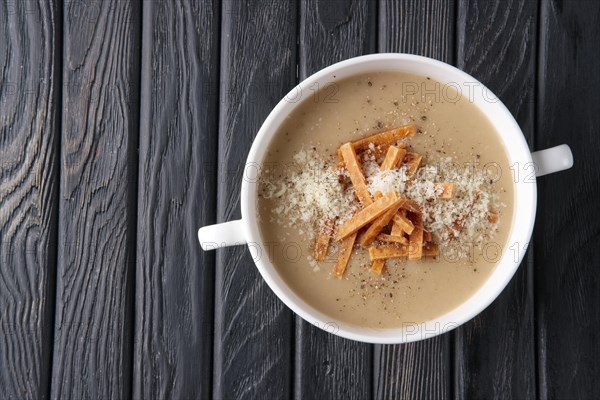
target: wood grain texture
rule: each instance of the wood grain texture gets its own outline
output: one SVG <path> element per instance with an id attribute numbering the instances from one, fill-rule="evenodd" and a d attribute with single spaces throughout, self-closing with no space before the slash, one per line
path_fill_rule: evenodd
<path id="1" fill-rule="evenodd" d="M 340 338 L 296 317 L 296 352 L 295 399 L 364 399 L 370 397 L 372 385 L 372 345 Z M 324 327 L 333 332 L 336 328 L 335 323 L 329 324 L 325 323 Z"/>
<path id="2" fill-rule="evenodd" d="M 451 353 L 450 340 L 452 334 L 447 334 L 421 342 L 390 346 L 374 345 L 374 378 L 373 397 L 379 399 L 386 398 L 413 398 L 446 399 L 452 395 Z M 404 52 L 427 56 L 447 62 L 453 63 L 454 43 L 455 2 L 443 0 L 429 0 L 425 1 L 411 0 L 399 2 L 391 0 L 381 0 L 379 8 L 379 52 Z"/>
<path id="3" fill-rule="evenodd" d="M 533 285 L 533 254 L 530 249 L 517 273 L 508 286 L 490 307 L 457 330 L 455 334 L 456 379 L 455 390 L 457 398 L 475 399 L 531 399 L 536 397 Z M 459 0 L 457 22 L 457 66 L 479 80 L 496 94 L 515 116 L 529 143 L 533 143 L 537 14 L 537 1 L 481 1 Z M 517 248 L 509 249 L 510 243 L 502 252 L 516 252 Z M 524 244 L 518 244 L 519 252 L 524 251 Z M 502 171 L 508 174 L 512 171 Z"/>
<path id="4" fill-rule="evenodd" d="M 455 10 L 456 6 L 455 0 L 405 0 L 401 1 L 391 0 L 379 0 L 379 52 L 401 52 L 422 55 L 448 62 L 452 62 L 454 51 Z"/>
<path id="5" fill-rule="evenodd" d="M 220 115 L 219 128 L 217 217 L 220 222 L 240 218 L 239 205 L 240 187 L 244 172 L 246 158 L 252 141 L 263 121 L 275 105 L 294 86 L 296 69 L 296 25 L 297 5 L 295 1 L 258 0 L 246 2 L 229 0 L 222 3 Z M 217 399 L 289 398 L 291 391 L 291 341 L 293 321 L 291 312 L 271 291 L 256 269 L 246 245 L 217 251 L 216 258 L 214 364 L 213 397 Z"/>
<path id="6" fill-rule="evenodd" d="M 64 2 L 64 39 L 62 168 L 59 207 L 59 238 L 54 351 L 51 398 L 125 398 L 131 395 L 131 377 L 135 217 L 138 120 L 139 42 L 140 4 L 135 1 L 78 2 Z"/>
<path id="7" fill-rule="evenodd" d="M 370 397 L 372 378 L 372 346 L 334 336 L 301 319 L 296 316 L 295 377 L 295 399 L 321 399 L 330 398 L 363 399 Z M 376 3 L 372 1 L 359 2 L 347 1 L 312 0 L 301 2 L 299 49 L 299 81 L 323 68 L 336 62 L 375 51 L 376 31 Z"/>
<path id="8" fill-rule="evenodd" d="M 357 2 L 350 0 L 333 1 L 329 0 L 305 0 L 301 2 L 299 34 L 299 56 L 298 60 L 300 81 L 319 70 L 339 61 L 376 51 L 377 28 L 377 18 L 376 1 Z"/>
<path id="9" fill-rule="evenodd" d="M 60 38 L 57 33 L 60 22 L 57 5 L 54 1 L 2 2 L 0 6 L 0 399 L 47 399 L 52 347 L 52 326 L 54 307 L 54 273 L 56 261 L 56 224 L 57 218 L 59 127 L 60 115 L 58 105 L 60 86 Z"/>
<path id="10" fill-rule="evenodd" d="M 597 107 L 600 102 L 600 7 L 597 1 L 545 1 L 541 4 L 540 54 L 538 77 L 538 95 L 536 147 L 540 149 L 564 143 L 571 145 L 575 161 L 574 169 L 539 179 L 537 226 L 535 232 L 535 252 L 536 326 L 538 343 L 539 395 L 541 399 L 563 399 L 567 398 L 594 399 L 600 398 L 598 379 L 600 375 L 600 338 L 598 334 L 600 327 L 600 219 L 597 200 L 600 196 L 600 175 L 597 152 L 600 147 L 600 114 Z"/>
<path id="11" fill-rule="evenodd" d="M 374 354 L 375 374 L 374 391 L 374 398 L 381 399 L 445 399 L 450 398 L 449 376 L 451 367 L 447 340 L 440 336 L 428 340 L 404 345 L 378 345 Z"/>
<path id="12" fill-rule="evenodd" d="M 214 252 L 202 252 L 195 233 L 200 226 L 215 223 L 218 92 L 218 22 L 220 6 L 218 2 L 177 0 L 179 1 L 144 2 L 143 32 L 138 215 L 135 333 L 133 399 L 205 399 L 210 397 L 211 387 L 213 293 L 214 282 Z"/>

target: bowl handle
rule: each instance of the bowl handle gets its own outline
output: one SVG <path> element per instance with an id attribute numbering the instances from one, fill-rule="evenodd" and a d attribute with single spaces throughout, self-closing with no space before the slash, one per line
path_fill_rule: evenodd
<path id="1" fill-rule="evenodd" d="M 232 221 L 203 227 L 198 230 L 198 238 L 203 250 L 212 250 L 223 247 L 246 244 L 247 242 L 243 220 Z"/>
<path id="2" fill-rule="evenodd" d="M 532 153 L 533 162 L 535 166 L 536 176 L 538 177 L 564 170 L 569 169 L 573 166 L 573 155 L 569 146 L 564 144 L 558 146 L 538 151 Z"/>

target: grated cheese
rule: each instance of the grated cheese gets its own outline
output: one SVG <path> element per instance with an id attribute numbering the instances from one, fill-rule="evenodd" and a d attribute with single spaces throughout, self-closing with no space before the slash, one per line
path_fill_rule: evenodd
<path id="1" fill-rule="evenodd" d="M 498 225 L 488 220 L 488 211 L 499 209 L 498 198 L 485 178 L 484 172 L 471 168 L 465 168 L 461 171 L 447 166 L 454 165 L 451 158 L 441 159 L 441 164 L 421 166 L 412 177 L 407 176 L 406 166 L 397 169 L 381 171 L 376 157 L 367 151 L 363 158 L 362 167 L 370 193 L 397 191 L 399 195 L 413 200 L 419 204 L 423 211 L 423 223 L 425 230 L 431 232 L 436 242 L 445 243 L 456 239 L 464 243 L 480 244 L 484 240 L 492 237 Z M 343 223 L 359 210 L 360 206 L 351 185 L 343 183 L 349 178 L 344 168 L 337 169 L 330 167 L 334 162 L 329 162 L 313 148 L 307 150 L 303 149 L 293 157 L 300 170 L 278 179 L 261 179 L 263 187 L 262 196 L 274 199 L 276 205 L 272 210 L 274 221 L 288 227 L 295 226 L 301 235 L 307 235 L 311 240 L 326 220 L 335 219 L 338 225 Z M 443 189 L 438 183 L 451 182 L 455 185 L 452 198 L 447 199 L 438 198 Z"/>
<path id="2" fill-rule="evenodd" d="M 305 232 L 309 238 L 313 238 L 317 229 L 321 227 L 328 220 L 335 220 L 338 225 L 350 218 L 359 209 L 352 187 L 345 188 L 339 179 L 348 179 L 346 169 L 336 169 L 329 167 L 329 163 L 314 149 L 307 150 L 303 149 L 294 156 L 294 160 L 300 168 L 299 172 L 290 174 L 282 179 L 262 179 L 263 188 L 262 193 L 265 198 L 277 199 L 277 206 L 271 210 L 277 216 L 275 221 L 286 226 L 294 226 L 300 224 L 306 228 L 300 230 Z"/>
<path id="3" fill-rule="evenodd" d="M 433 234 L 437 242 L 444 243 L 454 239 L 476 244 L 493 235 L 496 225 L 488 221 L 488 211 L 498 208 L 497 197 L 492 191 L 491 185 L 487 184 L 484 172 L 471 168 L 466 168 L 462 171 L 429 165 L 420 167 L 410 181 L 406 173 L 406 168 L 402 166 L 399 170 L 381 171 L 376 166 L 365 164 L 365 172 L 369 189 L 372 193 L 378 190 L 384 193 L 394 190 L 404 197 L 414 200 L 422 207 L 424 228 Z M 435 184 L 442 182 L 452 182 L 456 185 L 451 199 L 438 199 L 443 189 Z M 447 164 L 452 162 L 446 159 Z"/>

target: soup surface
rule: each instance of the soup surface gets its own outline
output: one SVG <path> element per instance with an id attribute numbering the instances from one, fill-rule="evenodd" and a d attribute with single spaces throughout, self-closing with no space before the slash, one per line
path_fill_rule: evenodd
<path id="1" fill-rule="evenodd" d="M 495 129 L 467 96 L 430 78 L 394 72 L 384 72 L 338 80 L 333 77 L 330 84 L 315 90 L 280 127 L 261 168 L 258 210 L 261 232 L 268 255 L 282 277 L 297 295 L 325 314 L 348 323 L 365 327 L 388 328 L 431 320 L 455 308 L 472 295 L 487 280 L 504 251 L 512 218 L 514 189 L 505 149 Z M 322 185 L 340 185 L 337 180 L 331 181 L 329 174 L 341 165 L 336 151 L 341 145 L 381 132 L 410 124 L 414 126 L 414 136 L 403 139 L 401 145 L 423 157 L 420 165 L 421 179 L 455 184 L 455 198 L 441 204 L 447 215 L 461 215 L 450 225 L 428 219 L 424 230 L 431 230 L 439 249 L 439 256 L 410 261 L 405 258 L 387 259 L 381 275 L 371 272 L 372 263 L 366 247 L 356 245 L 341 279 L 331 273 L 338 259 L 339 243 L 332 239 L 325 259 L 317 262 L 312 255 L 325 208 L 357 212 L 361 207 L 351 187 L 311 202 L 305 199 L 310 191 L 326 191 Z M 362 169 L 372 191 L 379 184 L 373 176 L 378 160 L 362 162 Z M 419 181 L 414 178 L 395 186 L 402 196 L 408 196 Z M 299 173 L 305 176 L 308 170 L 315 182 L 303 187 L 297 184 Z M 441 200 L 419 195 L 416 200 L 425 207 Z M 497 220 L 481 219 L 481 210 L 499 216 Z M 336 229 L 350 216 L 339 217 Z M 290 199 L 300 200 L 292 205 Z"/>

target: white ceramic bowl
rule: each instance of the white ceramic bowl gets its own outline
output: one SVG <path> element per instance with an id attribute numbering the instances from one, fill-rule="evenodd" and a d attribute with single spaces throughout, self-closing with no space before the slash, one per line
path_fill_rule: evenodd
<path id="1" fill-rule="evenodd" d="M 242 178 L 241 209 L 242 219 L 201 228 L 198 233 L 200 244 L 204 250 L 233 245 L 248 244 L 257 268 L 273 292 L 291 309 L 307 321 L 331 333 L 353 340 L 374 343 L 403 343 L 426 339 L 451 330 L 471 319 L 483 310 L 498 296 L 508 283 L 519 266 L 531 237 L 536 209 L 536 177 L 569 168 L 574 164 L 569 146 L 564 145 L 532 154 L 518 125 L 509 111 L 485 86 L 471 76 L 448 64 L 425 57 L 405 54 L 376 54 L 351 59 L 329 66 L 306 79 L 281 100 L 266 119 L 253 142 L 246 163 L 245 174 Z M 466 301 L 451 311 L 423 324 L 407 324 L 399 328 L 379 329 L 351 325 L 324 314 L 309 305 L 289 288 L 266 256 L 257 221 L 257 173 L 264 158 L 268 145 L 282 122 L 305 98 L 314 95 L 310 88 L 323 87 L 330 83 L 356 74 L 392 71 L 411 73 L 429 77 L 453 88 L 469 98 L 489 119 L 501 136 L 508 153 L 509 163 L 518 172 L 515 186 L 514 213 L 507 245 L 513 251 L 504 251 L 496 267 L 487 281 Z"/>

